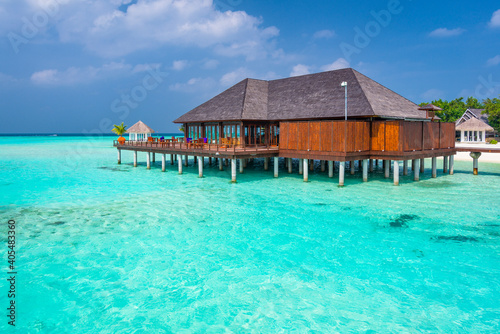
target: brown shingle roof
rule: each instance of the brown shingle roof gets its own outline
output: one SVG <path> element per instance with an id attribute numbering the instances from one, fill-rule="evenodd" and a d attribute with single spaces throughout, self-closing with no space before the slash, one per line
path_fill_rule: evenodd
<path id="1" fill-rule="evenodd" d="M 438 111 L 442 111 L 443 109 L 432 104 L 427 104 L 427 105 L 420 107 L 419 110 Z"/>
<path id="2" fill-rule="evenodd" d="M 138 121 L 138 122 L 129 128 L 126 132 L 127 133 L 154 133 L 155 131 L 141 121 Z"/>
<path id="3" fill-rule="evenodd" d="M 348 107 L 348 117 L 370 117 L 374 116 L 385 117 L 426 119 L 426 112 L 418 109 L 417 105 L 358 72 L 352 69 L 344 69 L 269 81 L 246 79 L 173 121 L 179 123 L 233 120 L 275 120 L 340 118 L 344 116 L 344 87 L 340 86 L 341 82 L 347 81 Z"/>
<path id="4" fill-rule="evenodd" d="M 456 130 L 459 131 L 463 131 L 461 130 L 468 131 L 494 131 L 494 129 L 490 126 L 482 121 L 476 118 L 472 118 L 456 126 Z"/>

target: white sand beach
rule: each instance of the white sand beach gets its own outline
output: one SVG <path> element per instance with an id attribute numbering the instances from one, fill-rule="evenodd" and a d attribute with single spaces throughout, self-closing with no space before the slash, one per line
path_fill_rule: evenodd
<path id="1" fill-rule="evenodd" d="M 492 144 L 470 143 L 456 143 L 456 147 L 465 148 L 479 148 L 496 149 L 500 150 L 500 144 Z M 487 162 L 500 163 L 500 151 L 497 153 L 482 153 L 480 159 L 479 157 L 479 162 Z M 469 156 L 470 152 L 457 152 L 456 157 L 455 155 L 455 160 L 466 161 L 470 161 L 474 160 Z"/>

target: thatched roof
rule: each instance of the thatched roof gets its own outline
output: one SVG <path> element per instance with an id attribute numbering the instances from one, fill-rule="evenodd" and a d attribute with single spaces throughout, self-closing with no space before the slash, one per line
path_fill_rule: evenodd
<path id="1" fill-rule="evenodd" d="M 138 122 L 129 128 L 126 132 L 127 133 L 154 133 L 155 131 L 141 121 L 138 121 Z"/>
<path id="2" fill-rule="evenodd" d="M 208 101 L 178 118 L 173 122 L 180 123 L 237 120 L 284 120 L 307 119 L 332 119 L 344 117 L 344 88 L 339 85 L 345 80 L 348 84 L 347 90 L 348 98 L 348 117 L 378 117 L 426 119 L 426 112 L 418 109 L 417 105 L 351 68 L 275 80 L 267 81 L 251 79 L 245 79 Z"/>
<path id="3" fill-rule="evenodd" d="M 442 111 L 443 109 L 432 104 L 427 104 L 427 105 L 420 107 L 419 110 L 434 111 Z"/>
<path id="4" fill-rule="evenodd" d="M 494 131 L 494 129 L 490 126 L 482 121 L 476 118 L 472 118 L 458 125 L 456 128 L 457 131 Z"/>

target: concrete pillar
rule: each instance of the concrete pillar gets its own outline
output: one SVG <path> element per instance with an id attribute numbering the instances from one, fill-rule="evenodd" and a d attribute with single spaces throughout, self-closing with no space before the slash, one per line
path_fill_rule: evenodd
<path id="1" fill-rule="evenodd" d="M 209 166 L 213 165 L 212 164 L 212 157 L 209 157 Z"/>
<path id="2" fill-rule="evenodd" d="M 120 149 L 116 150 L 118 151 L 118 164 L 121 164 L 121 150 Z"/>
<path id="3" fill-rule="evenodd" d="M 155 163 L 155 153 L 152 153 L 152 162 Z"/>
<path id="4" fill-rule="evenodd" d="M 420 172 L 423 174 L 425 170 L 425 159 L 421 158 L 423 159 L 420 159 Z"/>
<path id="5" fill-rule="evenodd" d="M 219 170 L 222 171 L 223 169 L 223 159 L 221 158 L 218 159 L 219 165 Z"/>
<path id="6" fill-rule="evenodd" d="M 309 162 L 309 167 L 310 171 L 314 171 L 314 159 L 310 159 Z"/>
<path id="7" fill-rule="evenodd" d="M 178 155 L 178 170 L 179 174 L 182 174 L 183 168 L 183 166 L 182 155 Z"/>
<path id="8" fill-rule="evenodd" d="M 390 162 L 392 161 L 388 160 L 384 160 L 385 164 L 384 174 L 385 178 L 389 178 L 390 176 Z"/>
<path id="9" fill-rule="evenodd" d="M 443 156 L 443 172 L 445 175 L 448 171 L 448 158 L 447 156 Z"/>
<path id="10" fill-rule="evenodd" d="M 264 170 L 266 170 L 266 172 L 269 168 L 269 158 L 265 157 L 264 160 Z"/>
<path id="11" fill-rule="evenodd" d="M 290 158 L 288 158 L 288 173 L 292 173 L 292 159 Z"/>
<path id="12" fill-rule="evenodd" d="M 394 184 L 395 186 L 399 186 L 399 162 L 396 160 L 394 160 L 394 166 L 393 170 Z"/>
<path id="13" fill-rule="evenodd" d="M 350 174 L 353 175 L 355 174 L 355 162 L 354 160 L 349 162 L 350 166 Z"/>
<path id="14" fill-rule="evenodd" d="M 308 170 L 309 165 L 309 161 L 308 159 L 304 159 L 303 162 L 303 174 L 304 182 L 308 182 L 308 174 L 309 168 Z"/>
<path id="15" fill-rule="evenodd" d="M 246 168 L 247 166 L 248 159 L 243 159 L 243 167 Z"/>
<path id="16" fill-rule="evenodd" d="M 232 158 L 234 159 L 231 159 L 231 180 L 234 184 L 236 181 L 236 159 Z"/>
<path id="17" fill-rule="evenodd" d="M 198 156 L 198 165 L 199 177 L 202 178 L 203 176 L 203 169 L 204 161 L 203 163 L 204 158 L 202 156 Z"/>
<path id="18" fill-rule="evenodd" d="M 279 157 L 274 157 L 274 177 L 276 178 L 278 177 L 279 167 Z"/>
<path id="19" fill-rule="evenodd" d="M 334 171 L 334 162 L 332 161 L 328 161 L 328 175 L 331 179 L 333 177 Z"/>
<path id="20" fill-rule="evenodd" d="M 412 159 L 412 171 L 416 170 L 415 169 L 416 161 L 416 159 Z"/>
<path id="21" fill-rule="evenodd" d="M 299 159 L 299 175 L 302 175 L 303 173 L 303 167 L 304 167 L 303 163 L 303 159 Z"/>
<path id="22" fill-rule="evenodd" d="M 149 152 L 147 152 L 147 169 L 150 169 L 151 167 L 151 153 Z"/>
<path id="23" fill-rule="evenodd" d="M 368 180 L 368 162 L 365 158 L 363 161 L 362 159 L 362 170 L 363 178 L 363 182 L 367 182 Z"/>
<path id="24" fill-rule="evenodd" d="M 162 154 L 162 172 L 165 172 L 166 168 L 166 154 Z"/>
<path id="25" fill-rule="evenodd" d="M 345 168 L 345 161 L 341 161 L 339 164 L 339 186 L 344 186 Z"/>
<path id="26" fill-rule="evenodd" d="M 403 163 L 403 174 L 404 176 L 408 175 L 408 160 L 404 160 Z"/>
<path id="27" fill-rule="evenodd" d="M 419 174 L 420 170 L 419 166 L 420 160 L 418 159 L 413 160 L 414 162 L 414 181 L 419 181 Z"/>
<path id="28" fill-rule="evenodd" d="M 188 165 L 188 155 L 185 155 L 184 163 L 187 168 Z"/>
<path id="29" fill-rule="evenodd" d="M 322 159 L 320 163 L 321 167 L 321 172 L 325 172 L 325 161 L 323 160 Z"/>
<path id="30" fill-rule="evenodd" d="M 436 157 L 432 157 L 431 163 L 432 165 L 432 178 L 436 178 L 437 176 L 437 159 Z"/>
<path id="31" fill-rule="evenodd" d="M 369 171 L 372 172 L 373 172 L 374 168 L 373 163 L 373 159 L 369 159 Z"/>
<path id="32" fill-rule="evenodd" d="M 134 151 L 134 155 L 133 153 L 134 158 L 134 162 L 133 166 L 136 167 L 137 167 L 137 151 Z"/>
<path id="33" fill-rule="evenodd" d="M 174 163 L 174 155 L 172 154 L 170 154 L 170 164 L 173 165 Z"/>
<path id="34" fill-rule="evenodd" d="M 481 152 L 471 152 L 470 155 L 473 159 L 473 173 L 474 175 L 478 175 L 478 160 L 481 155 Z"/>
<path id="35" fill-rule="evenodd" d="M 449 158 L 449 174 L 452 175 L 454 174 L 454 155 L 451 155 Z"/>
<path id="36" fill-rule="evenodd" d="M 243 160 L 245 159 L 240 159 L 239 164 L 239 170 L 240 174 L 244 173 L 244 169 Z M 267 159 L 266 157 L 265 159 Z"/>

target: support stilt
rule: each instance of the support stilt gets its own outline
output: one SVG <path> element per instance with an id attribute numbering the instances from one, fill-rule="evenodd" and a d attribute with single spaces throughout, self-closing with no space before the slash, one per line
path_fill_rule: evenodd
<path id="1" fill-rule="evenodd" d="M 404 160 L 403 163 L 403 174 L 404 176 L 408 175 L 408 160 Z"/>
<path id="2" fill-rule="evenodd" d="M 239 170 L 240 174 L 244 173 L 244 167 L 243 160 L 245 159 L 239 159 Z"/>
<path id="3" fill-rule="evenodd" d="M 325 160 L 321 160 L 320 164 L 321 166 L 321 172 L 325 172 Z"/>
<path id="4" fill-rule="evenodd" d="M 293 167 L 292 163 L 292 159 L 290 158 L 288 158 L 288 173 L 291 174 L 292 172 L 292 165 Z"/>
<path id="5" fill-rule="evenodd" d="M 341 161 L 339 164 L 339 186 L 343 187 L 344 186 L 345 170 L 345 161 Z"/>
<path id="6" fill-rule="evenodd" d="M 395 186 L 399 186 L 399 162 L 396 160 L 394 160 L 394 166 L 393 170 L 394 184 Z"/>
<path id="7" fill-rule="evenodd" d="M 478 160 L 481 155 L 481 152 L 471 152 L 470 155 L 473 159 L 473 173 L 474 175 L 478 175 Z"/>
<path id="8" fill-rule="evenodd" d="M 432 178 L 436 178 L 437 176 L 437 159 L 436 157 L 432 157 L 431 161 L 432 169 Z"/>
<path id="9" fill-rule="evenodd" d="M 162 154 L 162 172 L 165 172 L 166 168 L 166 154 Z"/>
<path id="10" fill-rule="evenodd" d="M 152 162 L 155 163 L 155 153 L 152 153 Z"/>
<path id="11" fill-rule="evenodd" d="M 299 175 L 302 175 L 303 173 L 303 167 L 304 167 L 303 163 L 303 159 L 299 159 Z"/>
<path id="12" fill-rule="evenodd" d="M 264 169 L 266 172 L 269 168 L 269 158 L 265 157 L 264 160 Z"/>
<path id="13" fill-rule="evenodd" d="M 188 165 L 188 155 L 185 155 L 184 164 L 187 168 Z"/>
<path id="14" fill-rule="evenodd" d="M 332 161 L 328 161 L 328 174 L 330 178 L 332 178 L 334 173 L 334 162 Z"/>
<path id="15" fill-rule="evenodd" d="M 234 184 L 236 181 L 236 159 L 232 158 L 234 159 L 231 159 L 231 180 Z"/>
<path id="16" fill-rule="evenodd" d="M 420 172 L 423 174 L 425 171 L 425 159 L 421 158 L 423 159 L 420 159 Z"/>
<path id="17" fill-rule="evenodd" d="M 121 150 L 120 149 L 116 150 L 118 151 L 118 164 L 121 164 Z"/>
<path id="18" fill-rule="evenodd" d="M 384 172 L 384 176 L 385 178 L 389 178 L 390 176 L 390 165 L 391 161 L 389 160 L 384 160 L 385 166 Z"/>
<path id="19" fill-rule="evenodd" d="M 349 162 L 350 166 L 350 174 L 353 175 L 355 174 L 355 162 L 354 160 Z"/>
<path id="20" fill-rule="evenodd" d="M 147 169 L 150 169 L 151 167 L 151 153 L 149 152 L 147 152 Z"/>
<path id="21" fill-rule="evenodd" d="M 454 174 L 454 155 L 451 155 L 449 158 L 449 174 L 452 175 Z"/>
<path id="22" fill-rule="evenodd" d="M 219 170 L 222 171 L 223 171 L 223 160 L 222 158 L 218 158 L 219 166 Z"/>
<path id="23" fill-rule="evenodd" d="M 199 177 L 201 178 L 203 177 L 203 173 L 204 157 L 200 156 L 198 156 L 198 165 Z"/>
<path id="24" fill-rule="evenodd" d="M 278 177 L 279 167 L 279 157 L 274 157 L 274 177 L 276 178 Z"/>
<path id="25" fill-rule="evenodd" d="M 173 165 L 174 163 L 174 155 L 172 154 L 170 154 L 170 164 Z"/>
<path id="26" fill-rule="evenodd" d="M 178 173 L 181 174 L 182 174 L 183 170 L 183 166 L 182 155 L 178 155 Z"/>
<path id="27" fill-rule="evenodd" d="M 413 164 L 414 170 L 414 181 L 419 181 L 419 175 L 420 169 L 419 165 L 420 161 L 419 159 L 416 159 L 412 161 L 414 161 L 414 166 Z"/>
<path id="28" fill-rule="evenodd" d="M 373 172 L 374 168 L 373 163 L 373 159 L 369 159 L 369 171 L 372 172 Z"/>
<path id="29" fill-rule="evenodd" d="M 136 167 L 137 167 L 137 151 L 134 151 L 134 155 L 133 153 L 134 158 L 134 162 L 133 166 Z"/>
<path id="30" fill-rule="evenodd" d="M 368 161 L 369 160 L 365 159 L 363 160 L 362 161 L 362 168 L 363 178 L 363 182 L 367 182 L 368 180 Z"/>
<path id="31" fill-rule="evenodd" d="M 308 173 L 309 161 L 308 159 L 304 159 L 303 162 L 303 174 L 304 182 L 308 182 Z"/>
<path id="32" fill-rule="evenodd" d="M 448 156 L 443 156 L 443 172 L 445 175 L 448 171 Z"/>

